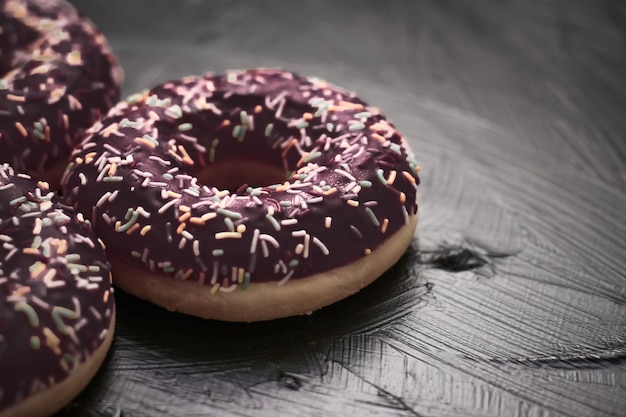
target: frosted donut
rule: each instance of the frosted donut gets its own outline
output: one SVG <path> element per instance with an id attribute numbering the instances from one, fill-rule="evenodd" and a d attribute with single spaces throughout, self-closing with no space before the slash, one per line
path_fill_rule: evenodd
<path id="1" fill-rule="evenodd" d="M 8 0 L 0 2 L 0 149 L 0 162 L 10 163 L 17 170 L 47 180 L 55 189 L 73 148 L 83 137 L 84 131 L 96 121 L 119 99 L 119 86 L 121 79 L 121 71 L 102 34 L 70 5 L 62 0 Z"/>
<path id="2" fill-rule="evenodd" d="M 92 128 L 73 154 L 61 186 L 69 203 L 90 219 L 98 235 L 105 242 L 114 272 L 114 283 L 124 290 L 172 310 L 208 318 L 236 321 L 255 321 L 308 313 L 359 291 L 397 261 L 411 241 L 417 222 L 417 167 L 400 134 L 377 109 L 366 105 L 352 94 L 326 82 L 277 70 L 249 70 L 170 81 L 120 103 Z"/>
<path id="3" fill-rule="evenodd" d="M 17 174 L 6 164 L 0 164 L 0 417 L 50 415 L 65 405 L 84 388 L 100 366 L 111 343 L 115 316 L 111 285 L 110 266 L 106 261 L 103 249 L 91 230 L 74 211 L 49 190 L 47 183 L 34 181 L 24 174 Z"/>

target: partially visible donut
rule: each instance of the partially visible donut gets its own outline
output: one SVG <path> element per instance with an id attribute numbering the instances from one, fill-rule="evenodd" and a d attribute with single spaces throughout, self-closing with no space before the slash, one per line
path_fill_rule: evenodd
<path id="1" fill-rule="evenodd" d="M 397 261 L 412 239 L 417 221 L 417 167 L 402 136 L 382 114 L 348 92 L 326 82 L 277 70 L 249 70 L 170 81 L 120 103 L 88 132 L 88 136 L 75 151 L 61 185 L 69 203 L 91 220 L 97 233 L 106 244 L 114 270 L 114 283 L 123 289 L 172 310 L 221 320 L 256 321 L 307 313 L 357 292 Z"/>
<path id="2" fill-rule="evenodd" d="M 55 189 L 73 148 L 83 136 L 84 130 L 90 126 L 118 100 L 121 71 L 102 34 L 70 5 L 62 0 L 8 0 L 0 2 L 0 149 L 0 162 L 10 163 L 14 169 L 47 180 Z"/>
<path id="3" fill-rule="evenodd" d="M 110 277 L 110 267 L 105 258 L 103 249 L 88 225 L 75 215 L 74 210 L 61 202 L 57 195 L 49 190 L 47 183 L 31 180 L 26 174 L 17 174 L 6 164 L 0 164 L 0 417 L 50 415 L 70 401 L 87 384 L 101 364 L 111 343 L 114 327 L 115 313 Z"/>

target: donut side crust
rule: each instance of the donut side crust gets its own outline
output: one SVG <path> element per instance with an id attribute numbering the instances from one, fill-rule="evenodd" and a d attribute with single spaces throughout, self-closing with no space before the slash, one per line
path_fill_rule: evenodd
<path id="1" fill-rule="evenodd" d="M 102 364 L 113 341 L 116 318 L 114 310 L 111 316 L 111 323 L 106 336 L 103 342 L 86 361 L 82 363 L 63 381 L 33 395 L 21 402 L 0 412 L 0 417 L 38 417 L 49 416 L 60 410 L 70 402 L 85 388 L 95 375 Z"/>
<path id="2" fill-rule="evenodd" d="M 283 285 L 279 285 L 275 282 L 251 283 L 245 291 L 237 290 L 230 293 L 217 292 L 212 294 L 210 285 L 202 286 L 195 282 L 179 281 L 140 270 L 115 259 L 110 259 L 113 267 L 114 281 L 119 288 L 140 298 L 148 300 L 169 310 L 198 316 L 203 318 L 237 322 L 249 322 L 270 320 L 295 315 L 310 314 L 316 310 L 352 295 L 371 283 L 399 260 L 413 238 L 418 220 L 418 214 L 409 217 L 405 225 L 368 255 L 350 264 L 304 278 L 290 281 Z"/>

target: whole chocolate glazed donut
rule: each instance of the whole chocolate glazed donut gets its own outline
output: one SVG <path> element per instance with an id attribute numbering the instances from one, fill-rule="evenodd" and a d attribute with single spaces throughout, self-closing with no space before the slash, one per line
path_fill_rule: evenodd
<path id="1" fill-rule="evenodd" d="M 62 203 L 55 193 L 49 191 L 47 183 L 34 181 L 24 174 L 17 174 L 6 164 L 0 164 L 0 417 L 50 415 L 69 402 L 88 382 L 101 364 L 111 343 L 114 323 L 114 308 L 109 267 L 103 249 L 88 225 L 81 221 L 72 208 Z"/>
<path id="2" fill-rule="evenodd" d="M 102 34 L 70 5 L 62 0 L 2 0 L 0 4 L 0 145 L 0 162 L 10 163 L 15 169 L 49 181 L 52 186 L 56 187 L 73 148 L 83 137 L 84 131 L 103 115 L 119 98 L 119 89 L 122 73 Z"/>
<path id="3" fill-rule="evenodd" d="M 210 318 L 239 321 L 254 321 L 310 312 L 352 294 L 375 279 L 400 257 L 412 238 L 417 221 L 417 167 L 400 134 L 376 108 L 370 107 L 352 94 L 326 82 L 277 70 L 249 70 L 170 81 L 118 104 L 88 132 L 88 136 L 75 151 L 61 185 L 69 203 L 91 220 L 97 233 L 106 244 L 114 270 L 114 282 L 123 289 L 170 309 Z"/>

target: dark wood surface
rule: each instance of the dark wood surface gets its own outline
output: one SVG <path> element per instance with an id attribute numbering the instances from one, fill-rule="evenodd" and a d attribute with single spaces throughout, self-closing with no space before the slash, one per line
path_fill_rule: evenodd
<path id="1" fill-rule="evenodd" d="M 420 223 L 413 243 L 399 263 L 363 292 L 310 316 L 253 324 L 229 324 L 172 314 L 119 292 L 117 334 L 107 360 L 92 384 L 59 416 L 327 416 L 626 416 L 626 27 L 626 2 L 597 0 L 403 1 L 266 1 L 244 2 L 187 0 L 75 0 L 75 4 L 96 22 L 110 41 L 126 71 L 125 96 L 171 78 L 210 71 L 259 66 L 280 67 L 325 78 L 354 92 L 383 110 L 409 139 L 421 166 Z"/>

